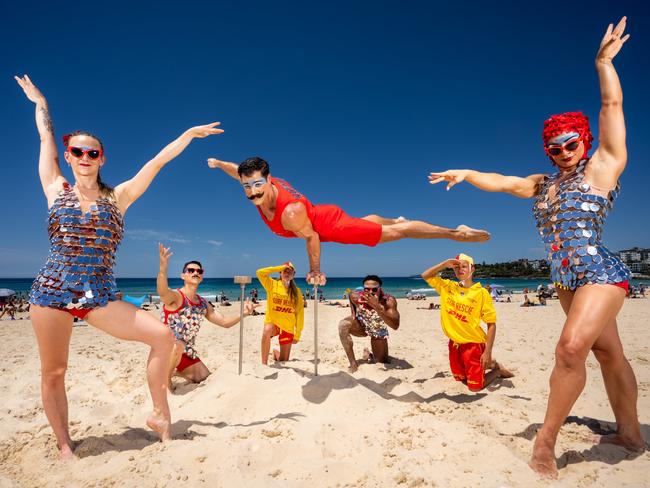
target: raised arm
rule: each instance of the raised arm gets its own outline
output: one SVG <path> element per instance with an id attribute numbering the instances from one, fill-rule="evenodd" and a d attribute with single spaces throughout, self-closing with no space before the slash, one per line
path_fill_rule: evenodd
<path id="1" fill-rule="evenodd" d="M 157 277 L 157 292 L 161 300 L 167 308 L 169 310 L 176 310 L 182 303 L 182 297 L 178 291 L 170 289 L 168 286 L 168 276 L 167 278 L 168 261 L 173 253 L 170 252 L 170 248 L 166 248 L 161 244 L 159 242 L 159 250 L 160 262 L 159 271 Z"/>
<path id="2" fill-rule="evenodd" d="M 136 200 L 145 192 L 155 177 L 164 166 L 170 161 L 182 153 L 185 148 L 189 145 L 194 138 L 204 138 L 210 135 L 223 133 L 223 130 L 216 128 L 221 122 L 214 123 L 195 127 L 189 129 L 159 152 L 155 157 L 145 164 L 137 174 L 129 180 L 122 183 L 115 188 L 115 197 L 122 213 Z"/>
<path id="3" fill-rule="evenodd" d="M 522 198 L 532 198 L 537 194 L 539 184 L 543 179 L 545 175 L 539 174 L 531 175 L 525 178 L 514 176 L 506 176 L 496 173 L 484 173 L 472 170 L 465 169 L 463 170 L 449 170 L 442 172 L 433 172 L 428 176 L 430 184 L 436 184 L 444 181 L 448 182 L 446 190 L 449 190 L 458 183 L 465 181 L 482 190 L 490 192 L 500 192 L 507 193 Z"/>
<path id="4" fill-rule="evenodd" d="M 224 171 L 226 174 L 239 181 L 240 179 L 238 172 L 238 165 L 234 163 L 230 162 L 223 161 L 213 158 L 208 158 L 208 166 L 211 168 L 218 168 Z"/>
<path id="5" fill-rule="evenodd" d="M 309 259 L 310 269 L 307 275 L 307 282 L 311 284 L 325 285 L 326 281 L 326 276 L 320 270 L 320 254 L 321 248 L 319 235 L 313 228 L 305 207 L 302 202 L 295 202 L 288 205 L 284 210 L 281 217 L 282 226 L 287 230 L 306 240 L 306 246 Z"/>
<path id="6" fill-rule="evenodd" d="M 268 291 L 272 286 L 272 278 L 269 276 L 274 273 L 279 273 L 286 267 L 283 265 L 278 266 L 273 266 L 269 267 L 261 268 L 256 271 L 256 275 L 258 279 L 264 288 Z"/>
<path id="7" fill-rule="evenodd" d="M 626 133 L 622 103 L 623 97 L 620 81 L 613 64 L 613 59 L 621 49 L 623 45 L 629 38 L 629 34 L 623 36 L 626 25 L 626 17 L 623 17 L 616 27 L 610 24 L 601 42 L 595 62 L 600 84 L 601 98 L 601 107 L 599 117 L 599 145 L 592 158 L 592 164 L 596 164 L 596 179 L 602 179 L 601 184 L 610 187 L 614 187 L 627 162 Z"/>
<path id="8" fill-rule="evenodd" d="M 452 268 L 456 267 L 460 265 L 460 261 L 452 258 L 453 259 L 448 259 L 438 264 L 433 266 L 422 273 L 421 276 L 425 281 L 438 275 L 442 271 L 447 268 Z"/>
<path id="9" fill-rule="evenodd" d="M 35 114 L 36 124 L 40 139 L 39 175 L 44 192 L 48 200 L 48 204 L 51 204 L 60 188 L 65 180 L 60 169 L 56 143 L 54 133 L 54 129 L 47 102 L 45 97 L 40 91 L 32 82 L 28 75 L 21 77 L 15 76 L 14 78 L 22 89 L 29 100 L 35 103 Z"/>

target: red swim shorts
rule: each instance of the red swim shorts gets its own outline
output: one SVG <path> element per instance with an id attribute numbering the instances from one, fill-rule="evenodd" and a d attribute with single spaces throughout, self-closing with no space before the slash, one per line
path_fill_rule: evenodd
<path id="1" fill-rule="evenodd" d="M 360 244 L 373 247 L 379 243 L 382 233 L 382 226 L 377 223 L 358 218 L 351 217 L 338 207 L 334 205 L 314 205 L 312 212 L 312 226 L 319 235 L 322 242 L 335 242 L 345 244 Z"/>
<path id="2" fill-rule="evenodd" d="M 289 333 L 281 329 L 277 326 L 275 326 L 275 330 L 273 335 L 270 337 L 274 337 L 278 335 L 279 335 L 279 343 L 282 344 L 289 344 L 293 343 L 294 338 L 294 334 Z"/>
<path id="3" fill-rule="evenodd" d="M 197 363 L 201 362 L 201 361 L 198 357 L 194 358 L 191 358 L 184 352 L 181 357 L 179 364 L 176 367 L 176 371 L 180 372 L 184 371 L 187 368 Z"/>
<path id="4" fill-rule="evenodd" d="M 452 373 L 457 381 L 461 381 L 466 380 L 468 386 L 470 390 L 475 391 L 481 390 L 484 385 L 484 371 L 481 365 L 480 359 L 485 349 L 485 344 L 481 343 L 473 343 L 457 344 L 450 340 L 448 345 L 450 366 Z"/>

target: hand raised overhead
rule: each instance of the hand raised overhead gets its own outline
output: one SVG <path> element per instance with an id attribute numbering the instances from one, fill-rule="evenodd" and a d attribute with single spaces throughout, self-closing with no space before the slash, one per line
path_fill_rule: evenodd
<path id="1" fill-rule="evenodd" d="M 627 17 L 623 17 L 615 27 L 610 23 L 605 34 L 601 41 L 599 50 L 597 54 L 596 61 L 611 61 L 618 53 L 621 49 L 624 43 L 629 39 L 630 35 L 628 34 L 623 36 L 625 30 Z"/>
<path id="2" fill-rule="evenodd" d="M 29 77 L 26 73 L 22 78 L 18 76 L 13 76 L 19 85 L 23 90 L 25 94 L 29 100 L 35 103 L 41 103 L 45 101 L 45 97 L 40 91 L 33 83 Z"/>

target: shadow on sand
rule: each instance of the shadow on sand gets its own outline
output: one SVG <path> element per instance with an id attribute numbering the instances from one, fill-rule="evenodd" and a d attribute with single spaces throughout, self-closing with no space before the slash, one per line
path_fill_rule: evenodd
<path id="1" fill-rule="evenodd" d="M 464 394 L 450 395 L 444 392 L 437 393 L 428 397 L 424 397 L 418 393 L 412 391 L 401 395 L 395 395 L 390 392 L 403 381 L 399 379 L 390 377 L 380 383 L 364 378 L 356 378 L 348 373 L 342 371 L 335 373 L 311 378 L 302 388 L 303 397 L 310 402 L 319 404 L 324 402 L 332 391 L 353 388 L 359 385 L 366 388 L 384 399 L 410 403 L 429 403 L 440 400 L 445 399 L 461 404 L 473 402 L 485 397 L 487 393 Z"/>
<path id="2" fill-rule="evenodd" d="M 102 455 L 107 452 L 139 451 L 153 444 L 160 442 L 157 436 L 151 431 L 141 428 L 127 428 L 120 434 L 107 434 L 99 436 L 89 436 L 77 442 L 74 452 L 80 458 Z M 300 417 L 304 417 L 304 414 L 297 412 L 287 412 L 278 414 L 267 419 L 252 422 L 245 424 L 229 424 L 225 422 L 208 422 L 196 420 L 181 420 L 172 424 L 172 438 L 178 440 L 192 440 L 199 437 L 205 437 L 205 435 L 190 429 L 194 426 L 200 426 L 211 427 L 220 429 L 228 427 L 250 427 L 265 424 L 276 419 L 285 419 L 298 422 Z"/>
<path id="3" fill-rule="evenodd" d="M 645 451 L 649 450 L 650 430 L 650 426 L 641 423 L 641 432 L 646 445 L 644 451 L 632 451 L 618 445 L 605 443 L 602 444 L 596 443 L 588 449 L 580 451 L 572 450 L 567 451 L 562 454 L 556 459 L 558 469 L 561 469 L 571 464 L 576 464 L 584 462 L 601 462 L 607 464 L 614 465 L 626 460 L 632 460 L 642 455 Z M 616 424 L 596 419 L 585 417 L 570 416 L 565 420 L 564 424 L 573 424 L 587 427 L 595 435 L 607 435 L 616 433 Z M 521 432 L 514 434 L 506 434 L 502 433 L 499 435 L 511 435 L 531 441 L 535 438 L 538 430 L 542 425 L 541 423 L 532 423 Z"/>

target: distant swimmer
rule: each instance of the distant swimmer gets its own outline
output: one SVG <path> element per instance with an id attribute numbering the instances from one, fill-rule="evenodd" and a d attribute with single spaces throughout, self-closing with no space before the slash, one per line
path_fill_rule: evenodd
<path id="1" fill-rule="evenodd" d="M 163 304 L 161 315 L 161 320 L 170 328 L 174 335 L 175 342 L 168 370 L 168 381 L 170 390 L 172 386 L 171 379 L 175 371 L 181 376 L 190 382 L 199 383 L 206 379 L 210 373 L 209 368 L 199 358 L 195 342 L 204 318 L 216 325 L 226 328 L 230 328 L 240 322 L 240 315 L 226 317 L 219 312 L 206 300 L 198 294 L 198 288 L 203 280 L 204 269 L 201 263 L 195 260 L 187 262 L 183 265 L 182 272 L 180 276 L 183 281 L 183 287 L 175 290 L 169 288 L 167 275 L 168 263 L 169 259 L 173 253 L 167 248 L 159 244 L 160 265 L 157 280 L 157 291 Z M 244 312 L 245 316 L 252 315 L 254 307 L 252 303 L 246 302 Z"/>
<path id="2" fill-rule="evenodd" d="M 397 330 L 400 325 L 400 315 L 397 309 L 397 302 L 395 298 L 383 291 L 381 278 L 375 275 L 367 275 L 362 282 L 364 291 L 353 291 L 349 293 L 349 300 L 352 314 L 339 322 L 339 336 L 349 362 L 348 371 L 354 373 L 358 368 L 358 363 L 355 357 L 353 346 L 352 336 L 359 337 L 370 337 L 371 350 L 364 349 L 364 358 L 370 362 L 390 363 L 388 345 L 389 329 Z"/>
<path id="3" fill-rule="evenodd" d="M 513 377 L 512 373 L 494 360 L 492 356 L 496 333 L 496 314 L 490 294 L 480 283 L 474 283 L 472 278 L 475 270 L 473 257 L 461 254 L 452 259 L 446 260 L 424 271 L 421 276 L 440 296 L 440 319 L 443 332 L 449 339 L 448 345 L 450 368 L 455 379 L 466 384 L 471 391 L 480 391 L 499 377 L 506 378 Z M 454 270 L 457 281 L 442 278 L 438 274 L 449 267 Z M 487 334 L 481 326 L 481 320 L 487 324 Z"/>
<path id="4" fill-rule="evenodd" d="M 334 205 L 314 205 L 304 196 L 284 180 L 271 176 L 268 162 L 258 157 L 253 157 L 246 160 L 239 165 L 211 158 L 207 161 L 211 168 L 219 168 L 240 182 L 248 199 L 256 206 L 263 221 L 274 233 L 282 237 L 292 238 L 297 237 L 305 239 L 310 267 L 307 277 L 308 283 L 325 284 L 326 278 L 320 267 L 321 242 L 333 242 L 345 244 L 362 244 L 368 246 L 409 238 L 426 239 L 443 238 L 467 242 L 487 241 L 490 236 L 488 232 L 461 225 L 454 230 L 419 221 L 410 221 L 403 218 L 391 219 L 372 214 L 361 218 L 350 217 L 340 208 Z"/>

